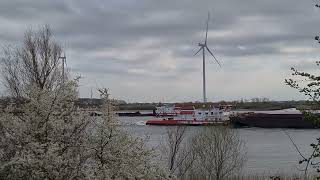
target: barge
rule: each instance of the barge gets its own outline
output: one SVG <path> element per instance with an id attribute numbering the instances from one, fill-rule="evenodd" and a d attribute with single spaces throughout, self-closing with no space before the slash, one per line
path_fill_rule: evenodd
<path id="1" fill-rule="evenodd" d="M 319 128 L 319 125 L 317 125 L 310 120 L 306 119 L 303 114 L 299 111 L 295 109 L 289 109 L 291 110 L 286 110 L 267 112 L 256 112 L 240 113 L 233 115 L 229 116 L 230 120 L 234 127 L 249 127 L 270 128 L 291 128 L 304 129 Z"/>

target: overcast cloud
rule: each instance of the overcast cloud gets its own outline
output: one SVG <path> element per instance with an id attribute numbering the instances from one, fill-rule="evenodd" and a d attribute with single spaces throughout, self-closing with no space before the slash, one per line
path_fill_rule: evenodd
<path id="1" fill-rule="evenodd" d="M 197 43 L 203 41 L 205 24 L 208 10 L 211 15 L 209 27 L 208 44 L 222 64 L 222 68 L 215 64 L 212 58 L 207 55 L 207 95 L 209 101 L 249 99 L 253 97 L 267 97 L 274 100 L 282 100 L 303 99 L 304 97 L 284 84 L 284 79 L 290 76 L 290 67 L 294 66 L 300 69 L 315 72 L 314 62 L 320 56 L 319 45 L 313 40 L 315 35 L 320 32 L 320 10 L 314 7 L 316 1 L 286 0 L 266 0 L 262 1 L 252 0 L 139 0 L 57 0 L 53 1 L 35 0 L 0 0 L 0 45 L 8 44 L 15 45 L 19 44 L 25 30 L 31 27 L 35 29 L 46 24 L 50 25 L 56 38 L 66 49 L 68 67 L 72 74 L 82 76 L 80 91 L 81 97 L 89 97 L 91 89 L 95 89 L 99 87 L 108 87 L 113 96 L 130 102 L 187 101 L 202 100 L 202 62 L 201 55 L 192 56 L 198 50 Z"/>

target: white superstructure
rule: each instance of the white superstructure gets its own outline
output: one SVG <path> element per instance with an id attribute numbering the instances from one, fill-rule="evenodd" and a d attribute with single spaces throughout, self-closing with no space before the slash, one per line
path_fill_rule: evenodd
<path id="1" fill-rule="evenodd" d="M 156 114 L 159 116 L 164 117 L 168 116 L 168 119 L 173 120 L 182 120 L 203 121 L 223 121 L 228 120 L 228 118 L 230 110 L 230 106 L 222 106 L 218 108 L 214 107 L 212 107 L 204 109 L 195 109 L 194 106 L 186 106 L 182 107 L 176 106 L 172 105 L 174 106 L 165 106 L 157 107 Z"/>

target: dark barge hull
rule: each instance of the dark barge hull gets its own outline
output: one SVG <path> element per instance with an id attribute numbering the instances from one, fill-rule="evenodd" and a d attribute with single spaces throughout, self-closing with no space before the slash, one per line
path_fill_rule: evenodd
<path id="1" fill-rule="evenodd" d="M 305 119 L 303 114 L 276 114 L 256 113 L 244 113 L 246 114 L 242 114 L 230 116 L 230 120 L 234 127 L 250 127 L 271 128 L 299 128 L 304 129 L 319 128 L 319 126 L 315 125 L 312 121 L 308 120 Z"/>
<path id="2" fill-rule="evenodd" d="M 156 116 L 156 114 L 154 113 L 141 113 L 138 111 L 136 112 L 129 112 L 117 113 L 119 117 L 120 116 L 134 117 L 139 116 L 139 117 L 142 116 Z"/>

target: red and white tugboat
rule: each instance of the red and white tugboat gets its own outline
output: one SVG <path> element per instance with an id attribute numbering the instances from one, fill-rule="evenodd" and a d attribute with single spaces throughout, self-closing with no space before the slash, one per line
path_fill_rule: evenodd
<path id="1" fill-rule="evenodd" d="M 182 107 L 177 107 L 173 106 L 170 108 L 167 107 L 166 111 L 167 110 L 171 109 L 169 116 L 162 116 L 162 114 L 167 112 L 163 111 L 163 113 L 159 113 L 159 117 L 163 117 L 161 118 L 153 119 L 146 122 L 147 125 L 224 125 L 229 123 L 228 118 L 229 114 L 230 106 L 226 106 L 217 108 L 213 107 L 206 109 L 196 109 L 192 106 Z M 161 109 L 165 107 L 160 107 L 156 110 Z"/>

